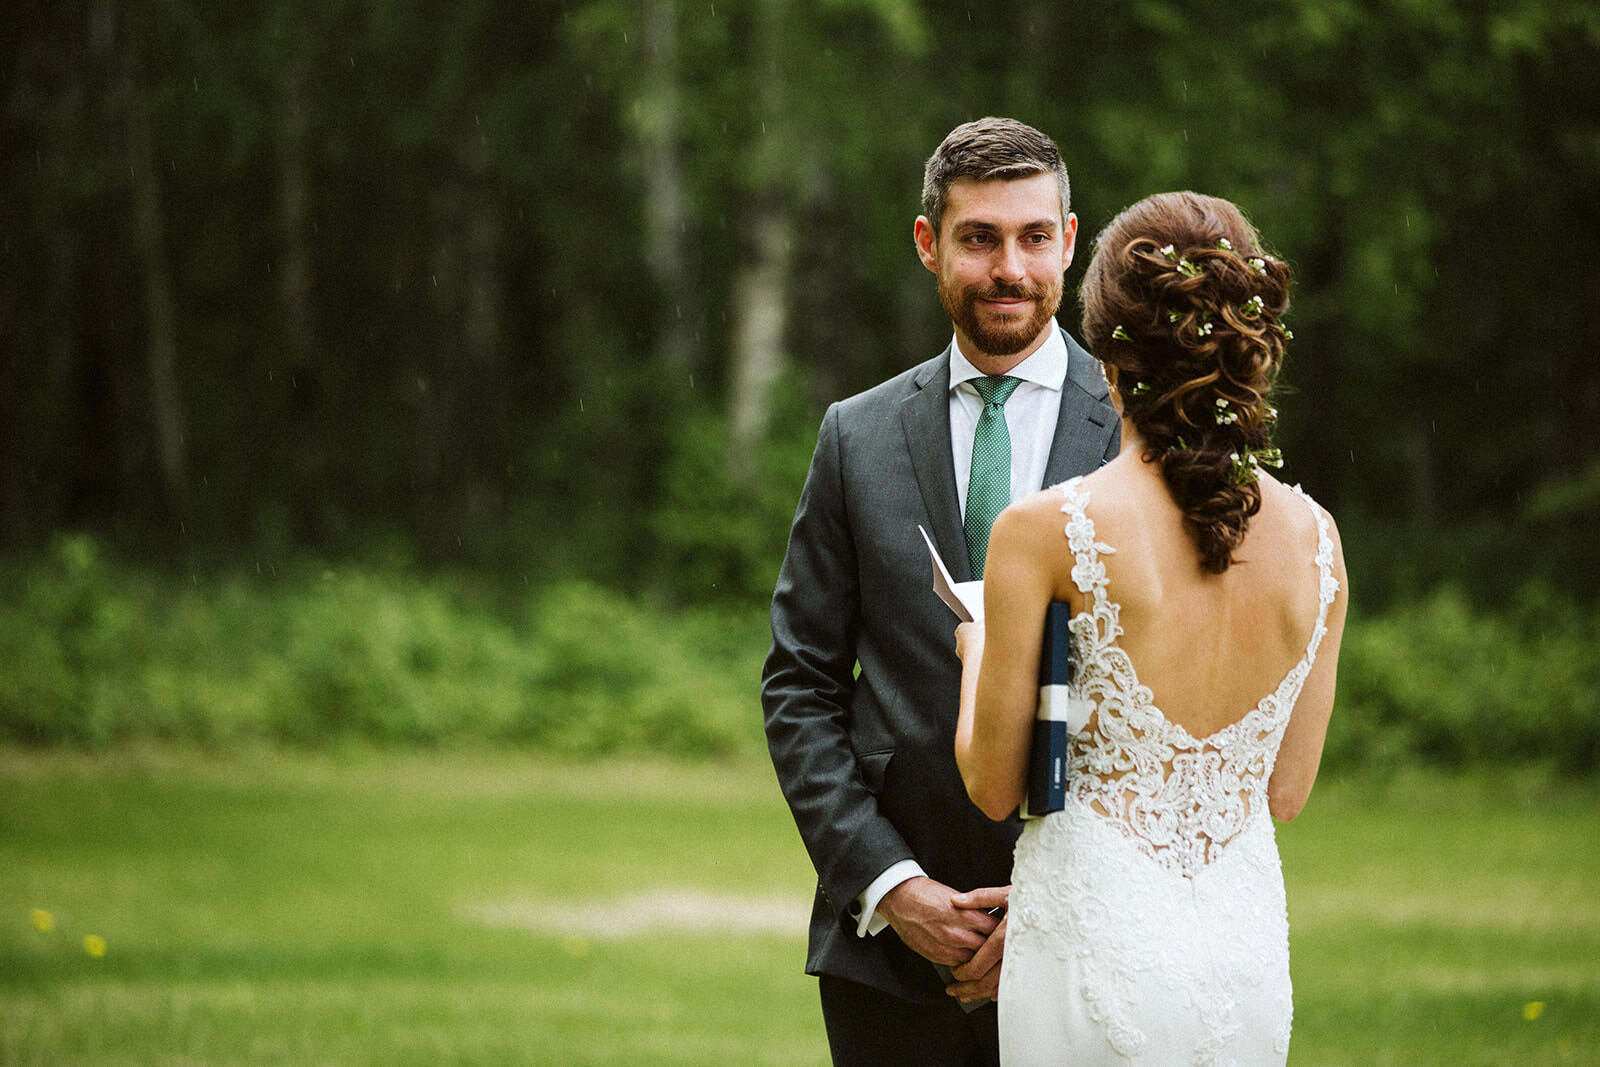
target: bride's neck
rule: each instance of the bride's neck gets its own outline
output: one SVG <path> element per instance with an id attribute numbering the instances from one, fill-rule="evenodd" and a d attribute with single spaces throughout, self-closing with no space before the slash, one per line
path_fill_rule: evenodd
<path id="1" fill-rule="evenodd" d="M 1121 450 L 1136 454 L 1143 454 L 1145 447 L 1145 440 L 1131 419 L 1125 416 L 1121 420 Z"/>

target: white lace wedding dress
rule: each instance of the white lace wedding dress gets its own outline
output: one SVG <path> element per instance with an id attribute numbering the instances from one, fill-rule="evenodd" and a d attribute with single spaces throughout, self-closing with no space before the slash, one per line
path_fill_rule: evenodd
<path id="1" fill-rule="evenodd" d="M 1284 1064 L 1287 1055 L 1292 1013 L 1284 887 L 1266 789 L 1286 725 L 1324 634 L 1327 610 L 1338 590 L 1326 520 L 1307 494 L 1295 488 L 1317 519 L 1320 605 L 1304 655 L 1278 686 L 1242 719 L 1202 739 L 1163 717 L 1118 641 L 1120 607 L 1106 596 L 1106 570 L 1098 556 L 1114 550 L 1097 542 L 1078 478 L 1062 484 L 1074 584 L 1092 603 L 1072 620 L 1072 697 L 1090 700 L 1095 711 L 1072 744 L 1066 810 L 1027 823 L 1017 847 L 999 1000 L 1002 1061 L 1010 1067 L 1040 1064 Z"/>

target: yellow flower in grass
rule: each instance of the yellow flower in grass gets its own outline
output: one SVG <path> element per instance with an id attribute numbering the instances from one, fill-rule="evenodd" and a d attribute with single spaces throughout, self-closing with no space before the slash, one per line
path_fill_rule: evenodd
<path id="1" fill-rule="evenodd" d="M 97 959 L 105 957 L 107 946 L 105 939 L 98 935 L 90 934 L 83 937 L 83 946 L 86 953 L 90 956 Z"/>
<path id="2" fill-rule="evenodd" d="M 34 908 L 31 912 L 31 917 L 34 927 L 41 933 L 51 933 L 55 928 L 55 918 L 52 913 L 44 909 Z"/>
<path id="3" fill-rule="evenodd" d="M 1543 1013 L 1545 1006 L 1544 1002 L 1536 1001 L 1530 1001 L 1523 1006 L 1522 1012 L 1522 1016 L 1524 1020 L 1529 1022 L 1537 1020 Z"/>

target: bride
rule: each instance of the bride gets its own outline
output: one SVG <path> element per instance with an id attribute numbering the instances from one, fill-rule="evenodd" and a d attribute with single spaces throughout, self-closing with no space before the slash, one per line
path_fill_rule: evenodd
<path id="1" fill-rule="evenodd" d="M 1028 823 L 1017 846 L 998 996 L 1003 1063 L 1281 1064 L 1286 1060 L 1292 1011 L 1284 888 L 1272 821 L 1296 816 L 1312 788 L 1334 699 L 1336 661 L 1348 597 L 1342 555 L 1333 521 L 1309 496 L 1263 470 L 1278 463 L 1269 393 L 1284 352 L 1289 266 L 1261 249 L 1257 233 L 1232 203 L 1192 192 L 1149 196 L 1120 214 L 1100 237 L 1082 287 L 1085 338 L 1102 365 L 1122 420 L 1122 451 L 1103 469 L 1018 501 L 994 525 L 985 574 L 986 623 L 962 624 L 956 642 L 965 666 L 955 754 L 973 802 L 993 818 L 1007 818 L 1023 798 L 1046 606 L 1064 601 L 1072 611 L 1070 693 L 1075 705 L 1065 809 Z"/>

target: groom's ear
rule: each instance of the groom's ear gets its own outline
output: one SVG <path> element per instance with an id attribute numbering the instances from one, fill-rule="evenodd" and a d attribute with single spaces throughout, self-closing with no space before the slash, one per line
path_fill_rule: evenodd
<path id="1" fill-rule="evenodd" d="M 1075 245 L 1078 227 L 1078 220 L 1075 214 L 1069 213 L 1065 216 L 1063 235 L 1064 240 L 1063 273 L 1072 263 L 1075 252 Z"/>
<path id="2" fill-rule="evenodd" d="M 914 225 L 914 242 L 919 257 L 926 268 L 937 274 L 937 233 L 931 221 L 925 216 L 918 216 Z"/>

